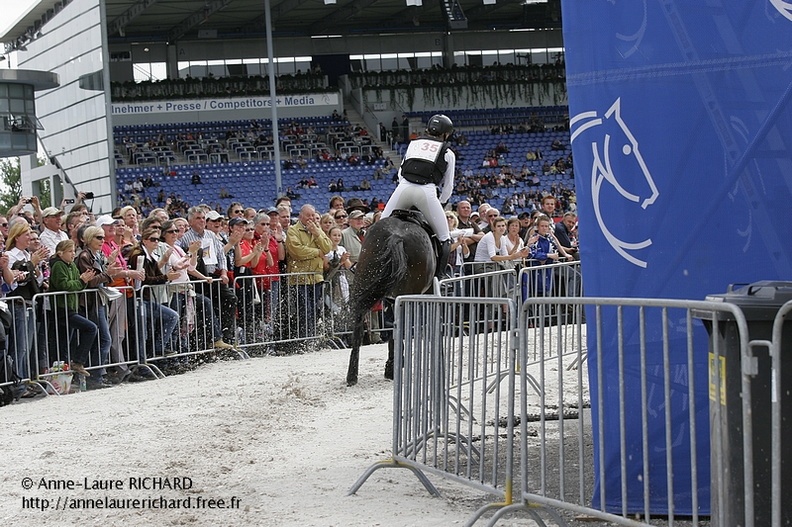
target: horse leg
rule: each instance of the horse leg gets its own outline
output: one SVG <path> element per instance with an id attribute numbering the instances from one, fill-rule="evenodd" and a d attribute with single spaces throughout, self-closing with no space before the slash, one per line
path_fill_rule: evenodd
<path id="1" fill-rule="evenodd" d="M 388 358 L 386 362 L 384 373 L 385 379 L 392 380 L 394 379 L 394 341 L 392 335 L 388 342 Z"/>
<path id="2" fill-rule="evenodd" d="M 347 386 L 352 386 L 357 384 L 359 371 L 359 352 L 363 337 L 364 323 L 364 316 L 365 312 L 358 311 L 354 314 L 354 320 L 350 356 L 347 377 Z"/>
<path id="3" fill-rule="evenodd" d="M 352 386 L 356 385 L 358 381 L 359 365 L 359 346 L 353 346 L 352 350 L 351 350 L 347 376 L 347 386 Z"/>
<path id="4" fill-rule="evenodd" d="M 387 298 L 383 300 L 383 319 L 386 330 L 382 332 L 382 337 L 387 339 L 388 345 L 388 358 L 385 366 L 384 377 L 390 380 L 394 380 L 394 349 L 395 347 L 393 338 L 394 334 L 393 328 L 394 324 L 394 315 L 395 303 L 393 299 Z"/>

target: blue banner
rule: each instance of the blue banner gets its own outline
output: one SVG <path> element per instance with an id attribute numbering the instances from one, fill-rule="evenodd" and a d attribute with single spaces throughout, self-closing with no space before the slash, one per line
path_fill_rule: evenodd
<path id="1" fill-rule="evenodd" d="M 581 257 L 587 295 L 599 296 L 702 299 L 709 294 L 725 292 L 729 284 L 792 279 L 792 247 L 788 233 L 792 212 L 792 104 L 792 3 L 781 0 L 685 2 L 673 0 L 566 0 L 562 1 L 571 133 L 580 224 Z M 680 381 L 673 388 L 684 394 L 688 382 L 695 381 L 700 418 L 693 432 L 698 440 L 699 478 L 699 513 L 709 510 L 709 439 L 707 421 L 706 332 L 702 330 L 695 348 L 702 350 L 693 372 L 687 370 L 684 344 L 671 351 L 672 371 L 654 372 Z M 650 444 L 653 489 L 652 513 L 666 513 L 664 491 L 674 493 L 676 514 L 690 513 L 689 477 L 674 473 L 673 490 L 665 485 L 666 451 Z M 619 445 L 607 443 L 601 463 L 605 464 L 607 505 L 621 513 Z M 627 511 L 643 511 L 641 482 L 628 478 Z M 673 453 L 674 463 L 690 458 L 688 426 Z M 649 437 L 662 441 L 665 433 L 661 417 L 650 423 Z M 603 406 L 618 411 L 617 393 L 605 389 Z M 600 351 L 603 371 L 613 364 L 612 347 Z M 638 395 L 638 386 L 627 386 L 627 400 Z M 590 362 L 592 385 L 600 363 Z M 634 429 L 636 441 L 640 441 L 640 429 Z M 637 348 L 625 352 L 634 358 Z"/>

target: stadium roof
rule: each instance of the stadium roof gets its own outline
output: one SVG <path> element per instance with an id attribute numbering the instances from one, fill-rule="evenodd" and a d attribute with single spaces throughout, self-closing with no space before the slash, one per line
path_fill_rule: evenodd
<path id="1" fill-rule="evenodd" d="M 560 27 L 560 0 L 336 0 L 335 4 L 324 4 L 335 0 L 270 0 L 274 36 L 295 36 L 369 34 L 415 32 L 500 30 Z M 171 42 L 186 39 L 259 37 L 265 34 L 265 0 L 105 0 L 109 42 L 127 41 L 134 42 L 159 41 Z M 25 40 L 31 38 L 43 23 L 71 0 L 41 0 L 32 9 L 9 28 L 0 38 L 1 42 L 23 44 Z M 453 22 L 449 22 L 448 12 L 455 13 Z M 408 3 L 423 2 L 419 7 Z"/>

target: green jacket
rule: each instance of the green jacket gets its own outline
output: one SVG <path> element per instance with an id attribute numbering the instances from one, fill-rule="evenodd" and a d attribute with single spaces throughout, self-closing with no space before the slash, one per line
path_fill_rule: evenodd
<path id="1" fill-rule="evenodd" d="M 85 284 L 80 278 L 80 273 L 78 268 L 74 262 L 68 264 L 59 258 L 53 258 L 50 263 L 50 292 L 65 291 L 80 291 L 85 288 Z M 62 309 L 64 307 L 70 311 L 77 311 L 78 305 L 78 295 L 74 294 L 56 295 L 54 298 L 54 305 Z"/>

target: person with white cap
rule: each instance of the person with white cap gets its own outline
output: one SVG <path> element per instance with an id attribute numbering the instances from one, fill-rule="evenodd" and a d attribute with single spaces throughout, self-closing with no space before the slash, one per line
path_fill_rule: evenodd
<path id="1" fill-rule="evenodd" d="M 399 184 L 387 203 L 382 215 L 383 219 L 388 217 L 397 209 L 409 210 L 412 206 L 421 211 L 441 244 L 441 252 L 436 269 L 436 276 L 441 277 L 446 274 L 451 242 L 448 226 L 442 203 L 449 201 L 454 187 L 454 178 L 456 158 L 447 141 L 454 132 L 453 122 L 446 115 L 436 114 L 429 119 L 424 136 L 411 141 L 398 173 Z M 440 197 L 436 196 L 438 185 L 442 186 Z"/>
<path id="2" fill-rule="evenodd" d="M 59 242 L 69 239 L 65 231 L 61 230 L 62 217 L 65 212 L 55 207 L 47 207 L 41 212 L 43 228 L 40 233 L 39 240 L 43 246 L 47 248 L 51 254 L 55 254 L 55 249 Z"/>
<path id="3" fill-rule="evenodd" d="M 114 263 L 122 271 L 113 277 L 109 285 L 113 287 L 122 288 L 123 296 L 110 301 L 107 306 L 107 316 L 111 340 L 110 349 L 110 362 L 117 365 L 107 374 L 106 379 L 112 383 L 117 384 L 131 376 L 131 370 L 125 362 L 132 358 L 124 354 L 124 342 L 128 336 L 132 339 L 127 347 L 133 350 L 136 330 L 136 317 L 127 315 L 134 312 L 133 286 L 136 280 L 141 281 L 145 279 L 145 273 L 141 270 L 130 269 L 127 261 L 122 254 L 121 248 L 116 241 L 117 237 L 123 241 L 123 220 L 119 218 L 114 218 L 110 215 L 100 215 L 96 221 L 96 226 L 101 227 L 104 232 L 104 241 L 100 249 L 110 264 Z M 109 260 L 115 256 L 114 262 Z"/>

